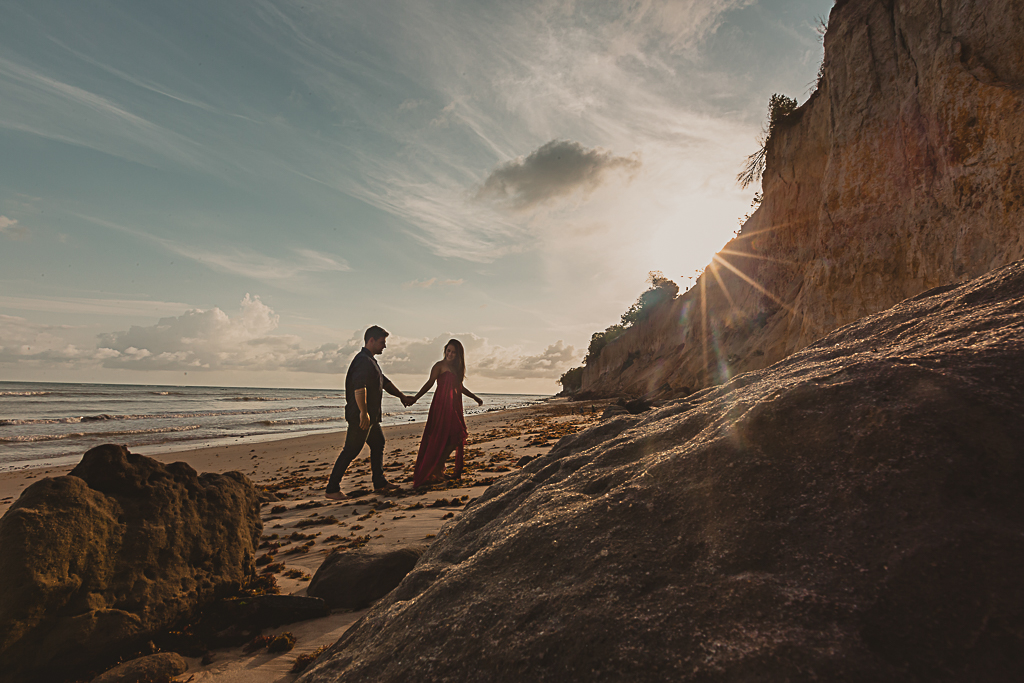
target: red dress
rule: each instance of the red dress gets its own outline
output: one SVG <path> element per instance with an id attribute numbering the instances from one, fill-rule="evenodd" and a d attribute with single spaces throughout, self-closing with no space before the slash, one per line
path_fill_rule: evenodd
<path id="1" fill-rule="evenodd" d="M 441 374 L 437 380 L 437 386 L 432 398 L 427 421 L 419 449 L 414 475 L 414 487 L 425 485 L 437 468 L 442 475 L 446 448 L 455 445 L 455 477 L 461 477 L 463 466 L 464 446 L 467 435 L 467 431 L 463 414 L 463 405 L 460 385 L 456 380 L 454 373 L 448 371 Z"/>

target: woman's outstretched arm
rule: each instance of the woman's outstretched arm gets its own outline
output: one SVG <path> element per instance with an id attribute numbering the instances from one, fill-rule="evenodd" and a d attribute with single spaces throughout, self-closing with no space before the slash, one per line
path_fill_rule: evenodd
<path id="1" fill-rule="evenodd" d="M 440 361 L 435 363 L 431 370 L 428 380 L 413 398 L 410 404 L 414 403 L 426 393 L 434 384 L 441 373 L 442 362 Z"/>
<path id="2" fill-rule="evenodd" d="M 479 405 L 483 405 L 483 401 L 469 390 L 463 386 L 461 390 L 462 394 L 467 396 L 476 401 Z"/>

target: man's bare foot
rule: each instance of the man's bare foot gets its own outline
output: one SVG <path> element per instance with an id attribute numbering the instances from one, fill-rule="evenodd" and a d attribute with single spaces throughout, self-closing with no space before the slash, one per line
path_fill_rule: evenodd
<path id="1" fill-rule="evenodd" d="M 325 497 L 332 500 L 347 500 L 348 496 L 342 492 L 338 491 L 339 492 L 329 492 L 325 494 Z"/>

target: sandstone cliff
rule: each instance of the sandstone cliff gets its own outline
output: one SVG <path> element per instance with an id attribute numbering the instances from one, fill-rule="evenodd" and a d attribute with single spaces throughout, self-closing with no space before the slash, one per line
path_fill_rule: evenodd
<path id="1" fill-rule="evenodd" d="M 825 40 L 824 78 L 810 99 L 777 128 L 770 140 L 761 205 L 740 232 L 715 258 L 694 287 L 607 346 L 584 370 L 583 389 L 598 393 L 682 393 L 722 382 L 741 372 L 768 366 L 838 327 L 935 286 L 959 282 L 1024 257 L 1024 33 L 1024 5 L 1015 0 L 944 2 L 940 0 L 851 0 L 838 2 L 832 11 Z"/>

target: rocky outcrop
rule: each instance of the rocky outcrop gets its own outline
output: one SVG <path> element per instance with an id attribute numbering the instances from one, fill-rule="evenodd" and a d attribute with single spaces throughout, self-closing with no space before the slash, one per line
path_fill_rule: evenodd
<path id="1" fill-rule="evenodd" d="M 169 683 L 174 677 L 187 671 L 188 667 L 184 659 L 175 653 L 160 653 L 129 661 L 115 667 L 94 679 L 90 683 Z"/>
<path id="2" fill-rule="evenodd" d="M 320 658 L 303 682 L 477 680 L 484 671 L 488 681 L 854 681 L 1014 681 L 1024 669 L 1024 591 L 1019 580 L 1024 545 L 1024 261 L 960 286 L 935 289 L 834 332 L 770 368 L 752 372 L 640 415 L 620 417 L 560 442 L 550 454 L 499 480 L 458 519 L 447 524 L 410 574 Z"/>
<path id="3" fill-rule="evenodd" d="M 23 680 L 97 666 L 178 623 L 223 588 L 243 584 L 253 575 L 255 550 L 262 529 L 256 490 L 241 473 L 199 475 L 185 463 L 166 464 L 129 452 L 122 446 L 106 445 L 91 449 L 69 475 L 41 480 L 28 487 L 0 521 L 0 667 L 0 680 Z"/>
<path id="4" fill-rule="evenodd" d="M 743 371 L 766 367 L 834 329 L 935 286 L 960 282 L 1024 257 L 1024 49 L 1024 13 L 1016 0 L 945 2 L 938 0 L 851 0 L 838 2 L 832 11 L 825 40 L 824 78 L 807 102 L 777 126 L 768 144 L 762 203 L 740 232 L 714 259 L 691 290 L 659 308 L 607 347 L 585 368 L 581 388 L 592 395 L 661 393 L 677 395 L 722 382 Z"/>
<path id="5" fill-rule="evenodd" d="M 323 599 L 329 606 L 337 608 L 360 609 L 367 607 L 393 590 L 415 565 L 427 546 L 407 546 L 393 550 L 335 549 L 320 565 L 307 588 L 307 594 Z"/>

